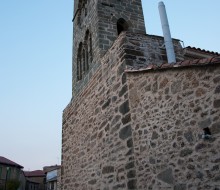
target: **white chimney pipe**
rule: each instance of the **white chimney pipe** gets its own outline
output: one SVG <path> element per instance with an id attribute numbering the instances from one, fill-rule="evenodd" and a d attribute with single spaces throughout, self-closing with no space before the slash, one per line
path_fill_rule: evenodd
<path id="1" fill-rule="evenodd" d="M 174 49 L 173 45 L 170 31 L 169 26 L 169 25 L 166 12 L 165 6 L 163 2 L 159 2 L 158 7 L 160 15 L 160 16 L 162 27 L 164 38 L 167 55 L 168 61 L 169 64 L 174 63 L 176 62 L 176 58 L 175 56 Z"/>

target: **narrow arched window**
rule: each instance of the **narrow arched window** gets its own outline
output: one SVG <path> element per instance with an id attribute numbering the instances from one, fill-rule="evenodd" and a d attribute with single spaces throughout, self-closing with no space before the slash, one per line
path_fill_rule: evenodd
<path id="1" fill-rule="evenodd" d="M 92 39 L 91 34 L 88 29 L 86 32 L 86 34 L 84 39 L 84 43 L 80 42 L 78 50 L 77 59 L 77 63 L 76 67 L 77 71 L 77 80 L 81 80 L 86 74 L 89 69 L 90 65 L 92 62 Z"/>
<path id="2" fill-rule="evenodd" d="M 92 63 L 93 59 L 93 55 L 92 42 L 92 35 L 90 32 L 89 39 L 89 51 L 90 63 Z"/>
<path id="3" fill-rule="evenodd" d="M 88 57 L 89 56 L 88 53 L 88 46 L 86 46 L 85 55 L 86 66 L 86 70 L 89 70 L 89 66 Z"/>
<path id="4" fill-rule="evenodd" d="M 86 31 L 85 40 L 85 45 L 86 43 L 85 47 L 86 59 L 86 69 L 89 70 L 89 53 L 88 55 L 89 47 L 88 37 L 89 35 L 89 30 Z"/>
<path id="5" fill-rule="evenodd" d="M 122 18 L 120 18 L 117 22 L 117 29 L 118 35 L 123 31 L 127 31 L 129 27 L 128 23 Z"/>
<path id="6" fill-rule="evenodd" d="M 86 68 L 89 68 L 89 66 L 92 62 L 93 58 L 93 55 L 92 51 L 93 53 L 92 46 L 92 36 L 90 32 L 89 31 L 88 29 L 86 33 L 85 39 L 86 49 L 85 47 L 86 53 L 87 65 L 88 67 Z"/>
<path id="7" fill-rule="evenodd" d="M 82 52 L 83 61 L 83 65 L 82 63 L 83 69 L 82 67 L 83 71 L 83 74 L 85 74 L 86 68 L 86 60 L 85 49 L 83 47 L 83 54 Z"/>
<path id="8" fill-rule="evenodd" d="M 82 58 L 83 60 L 82 55 L 82 43 L 79 44 L 79 45 L 77 57 L 77 80 L 81 80 L 82 78 Z"/>
<path id="9" fill-rule="evenodd" d="M 88 7 L 87 9 L 88 5 L 87 0 L 85 0 L 84 8 L 85 16 L 87 16 L 87 11 Z"/>
<path id="10" fill-rule="evenodd" d="M 79 56 L 77 59 L 77 80 L 81 80 L 82 79 L 81 68 L 81 60 Z"/>

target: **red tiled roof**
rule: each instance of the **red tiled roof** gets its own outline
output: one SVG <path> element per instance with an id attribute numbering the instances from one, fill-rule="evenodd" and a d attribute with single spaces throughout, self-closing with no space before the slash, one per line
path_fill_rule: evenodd
<path id="1" fill-rule="evenodd" d="M 0 164 L 3 164 L 13 166 L 20 168 L 22 168 L 24 167 L 20 165 L 4 157 L 0 156 Z"/>
<path id="2" fill-rule="evenodd" d="M 203 49 L 189 46 L 188 46 L 184 49 L 188 49 L 192 51 L 203 53 L 211 54 L 216 55 L 220 55 L 218 52 L 210 51 Z"/>
<path id="3" fill-rule="evenodd" d="M 41 177 L 45 176 L 45 174 L 43 170 L 37 170 L 33 171 L 24 171 L 25 176 L 28 177 Z"/>
<path id="4" fill-rule="evenodd" d="M 186 60 L 171 64 L 166 63 L 159 66 L 155 65 L 156 64 L 151 64 L 145 67 L 138 68 L 132 67 L 128 67 L 126 70 L 125 68 L 125 72 L 136 72 L 152 70 L 156 70 L 170 68 L 184 67 L 195 66 L 202 66 L 209 65 L 220 64 L 220 56 L 215 56 L 217 57 L 214 57 L 202 59 Z"/>

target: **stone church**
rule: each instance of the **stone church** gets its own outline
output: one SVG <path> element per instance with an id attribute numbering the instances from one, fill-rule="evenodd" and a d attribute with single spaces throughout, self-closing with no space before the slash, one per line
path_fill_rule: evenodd
<path id="1" fill-rule="evenodd" d="M 146 34 L 141 0 L 74 0 L 73 26 L 72 80 L 72 99 L 63 112 L 62 141 L 62 162 L 61 181 L 63 190 L 195 190 L 220 190 L 220 53 L 213 52 L 192 47 L 182 47 L 179 39 L 172 39 L 176 59 L 176 63 L 168 64 L 166 50 L 164 46 L 164 37 Z"/>

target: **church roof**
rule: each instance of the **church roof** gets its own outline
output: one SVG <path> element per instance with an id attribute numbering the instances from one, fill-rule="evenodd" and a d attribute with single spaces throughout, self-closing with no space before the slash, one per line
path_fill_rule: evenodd
<path id="1" fill-rule="evenodd" d="M 166 63 L 161 65 L 150 64 L 145 67 L 136 68 L 134 67 L 127 67 L 125 71 L 126 72 L 136 72 L 152 70 L 156 70 L 172 68 L 182 67 L 197 66 L 202 66 L 209 65 L 220 64 L 220 56 L 214 56 L 214 57 L 199 59 L 187 60 L 176 62 L 178 63 L 170 64 Z"/>
<path id="2" fill-rule="evenodd" d="M 203 49 L 190 46 L 188 46 L 185 48 L 184 49 L 196 52 L 200 53 L 211 54 L 216 55 L 220 55 L 218 52 L 211 51 Z"/>

